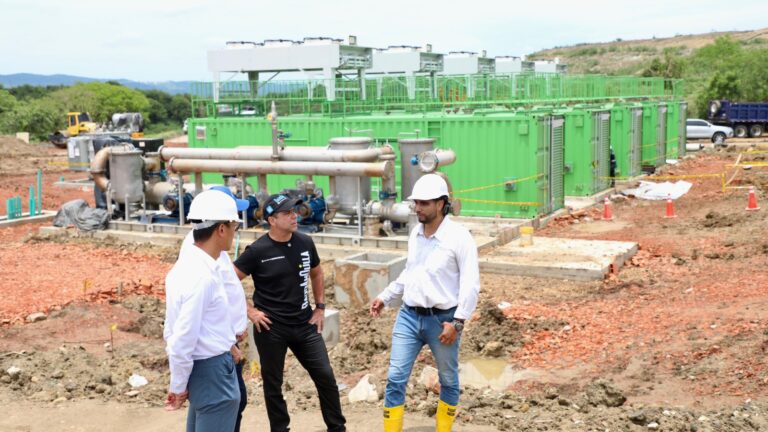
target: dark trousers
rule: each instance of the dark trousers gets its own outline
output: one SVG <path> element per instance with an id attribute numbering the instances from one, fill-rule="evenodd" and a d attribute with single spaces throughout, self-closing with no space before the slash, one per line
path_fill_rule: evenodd
<path id="1" fill-rule="evenodd" d="M 290 326 L 273 321 L 269 331 L 256 332 L 253 328 L 255 343 L 259 353 L 266 406 L 272 432 L 282 432 L 289 431 L 290 418 L 282 392 L 283 374 L 286 353 L 289 348 L 313 380 L 318 393 L 322 415 L 329 432 L 339 432 L 346 431 L 345 425 L 346 421 L 342 413 L 338 387 L 330 363 L 325 344 L 315 325 L 306 324 Z"/>
<path id="2" fill-rule="evenodd" d="M 239 362 L 241 363 L 236 364 L 236 373 L 241 396 L 238 411 L 234 432 L 239 432 L 242 418 L 242 414 L 245 409 L 247 405 L 247 389 L 243 377 L 243 362 Z"/>

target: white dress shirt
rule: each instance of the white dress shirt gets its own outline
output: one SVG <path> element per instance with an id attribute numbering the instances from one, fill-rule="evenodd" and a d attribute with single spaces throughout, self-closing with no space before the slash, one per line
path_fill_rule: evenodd
<path id="1" fill-rule="evenodd" d="M 207 359 L 228 352 L 235 342 L 235 336 L 229 315 L 228 297 L 221 276 L 221 271 L 216 261 L 199 247 L 194 245 L 182 254 L 166 277 L 166 313 L 164 333 L 171 375 L 170 392 L 180 393 L 186 390 L 189 377 L 195 360 Z"/>
<path id="2" fill-rule="evenodd" d="M 424 225 L 420 224 L 412 230 L 408 243 L 408 255 L 405 270 L 377 297 L 388 305 L 393 300 L 402 297 L 403 303 L 408 306 L 445 309 L 457 307 L 454 317 L 460 319 L 469 319 L 475 308 L 480 288 L 479 269 L 476 244 L 468 230 L 446 216 L 434 234 L 428 238 L 424 235 Z"/>
<path id="3" fill-rule="evenodd" d="M 246 298 L 242 284 L 235 271 L 230 257 L 227 252 L 222 251 L 217 261 L 223 283 L 227 293 L 228 303 L 230 308 L 229 312 L 232 324 L 232 328 L 236 335 L 242 335 L 247 329 L 248 322 L 247 313 Z M 191 230 L 184 239 L 180 250 L 179 259 L 192 247 L 197 248 L 194 244 L 194 238 Z"/>

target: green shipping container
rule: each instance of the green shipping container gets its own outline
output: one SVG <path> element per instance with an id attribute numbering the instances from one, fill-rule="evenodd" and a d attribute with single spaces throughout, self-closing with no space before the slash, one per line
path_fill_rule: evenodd
<path id="1" fill-rule="evenodd" d="M 666 159 L 679 159 L 679 137 L 680 115 L 680 105 L 676 102 L 671 102 L 667 104 L 667 115 L 665 153 L 665 161 L 661 163 L 666 163 Z"/>
<path id="2" fill-rule="evenodd" d="M 642 165 L 646 170 L 651 171 L 665 163 L 666 155 L 666 135 L 667 113 L 667 107 L 666 103 L 652 102 L 643 103 L 643 128 Z"/>
<path id="3" fill-rule="evenodd" d="M 522 218 L 531 218 L 563 208 L 562 164 L 563 154 L 563 120 L 544 113 L 501 112 L 497 113 L 456 114 L 436 113 L 418 114 L 364 115 L 345 117 L 323 117 L 287 116 L 279 118 L 279 129 L 292 135 L 284 141 L 286 145 L 325 146 L 330 138 L 341 136 L 369 136 L 380 144 L 388 143 L 397 149 L 397 138 L 430 137 L 436 139 L 436 147 L 452 149 L 456 152 L 458 162 L 443 169 L 451 180 L 456 196 L 462 200 L 462 214 L 470 216 L 496 216 Z M 271 145 L 271 124 L 262 118 L 198 118 L 190 121 L 190 147 L 226 148 L 244 145 Z M 268 190 L 274 193 L 286 188 L 293 188 L 298 176 L 268 175 Z M 203 181 L 218 183 L 222 181 L 221 174 L 206 173 Z M 316 183 L 328 193 L 328 182 L 326 177 L 315 176 Z M 371 187 L 375 193 L 379 182 L 374 180 Z M 399 188 L 399 170 L 396 174 Z"/>
<path id="4" fill-rule="evenodd" d="M 616 171 L 615 176 L 625 178 L 637 176 L 641 174 L 642 127 L 643 115 L 641 105 L 634 105 L 618 104 L 610 107 L 611 111 L 611 149 L 613 150 L 616 161 Z"/>
<path id="5" fill-rule="evenodd" d="M 589 196 L 610 187 L 610 112 L 602 109 L 587 109 L 575 108 L 564 112 L 565 124 L 564 167 L 564 188 L 566 196 Z"/>
<path id="6" fill-rule="evenodd" d="M 679 136 L 678 140 L 679 146 L 679 157 L 681 158 L 685 156 L 687 151 L 687 137 L 686 122 L 688 114 L 688 105 L 685 101 L 680 103 L 679 122 Z"/>

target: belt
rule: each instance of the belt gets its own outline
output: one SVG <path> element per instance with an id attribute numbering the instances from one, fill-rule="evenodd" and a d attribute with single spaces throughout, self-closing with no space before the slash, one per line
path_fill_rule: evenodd
<path id="1" fill-rule="evenodd" d="M 425 308 L 426 307 L 413 306 L 403 305 L 408 309 L 415 312 L 416 314 L 425 316 L 441 314 L 448 312 L 456 308 L 446 309 L 440 309 L 435 307 Z"/>

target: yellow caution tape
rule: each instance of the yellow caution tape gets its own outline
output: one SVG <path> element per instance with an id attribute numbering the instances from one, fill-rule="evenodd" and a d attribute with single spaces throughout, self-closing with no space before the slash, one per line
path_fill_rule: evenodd
<path id="1" fill-rule="evenodd" d="M 631 180 L 631 179 L 647 181 L 660 180 L 685 179 L 688 178 L 699 178 L 722 177 L 725 173 L 718 173 L 716 174 L 688 175 L 670 176 L 658 176 L 648 177 L 644 176 L 632 177 L 598 177 L 598 179 L 607 180 Z"/>
<path id="2" fill-rule="evenodd" d="M 723 177 L 726 173 L 713 173 L 711 174 L 707 174 L 685 175 L 659 176 L 647 177 L 646 180 L 668 180 L 681 179 L 704 178 Z"/>
<path id="3" fill-rule="evenodd" d="M 538 174 L 536 175 L 527 177 L 519 179 L 506 181 L 504 182 L 490 185 L 460 190 L 461 191 L 454 191 L 453 195 L 470 192 L 489 189 L 502 186 L 506 186 L 521 182 L 530 180 L 538 178 L 543 176 L 545 174 Z M 464 200 L 468 199 L 462 198 Z"/>

